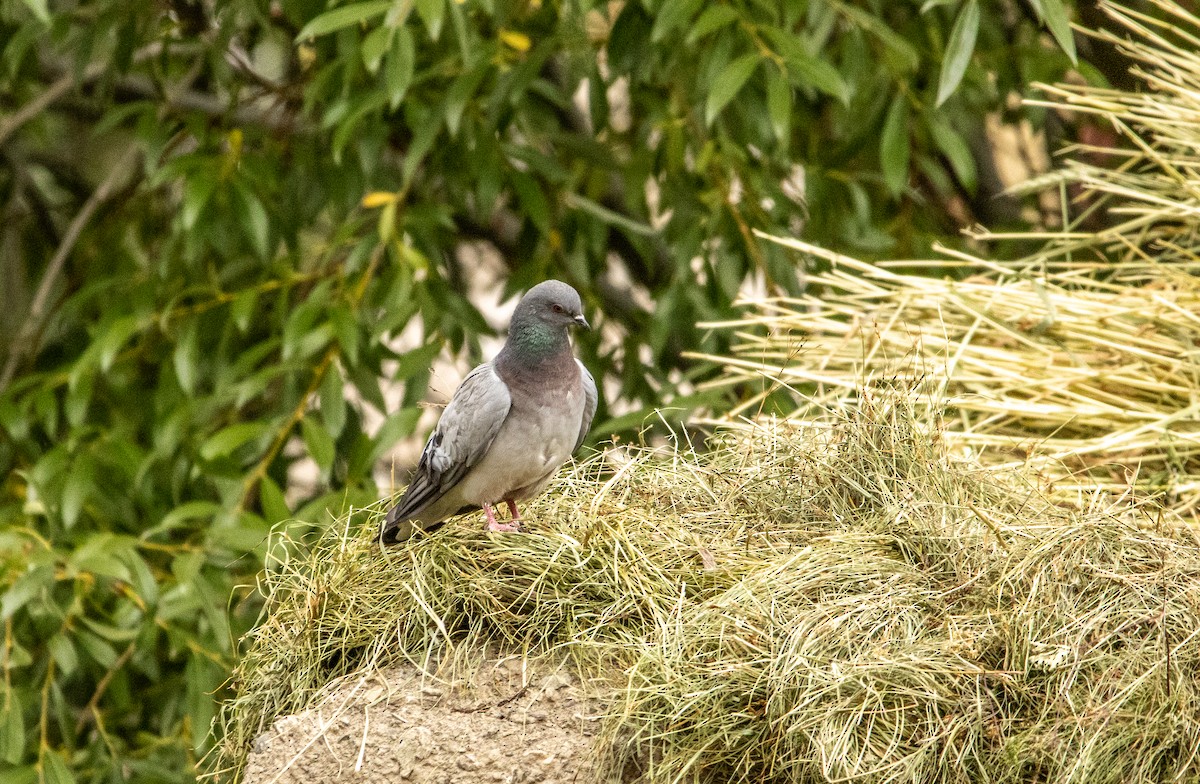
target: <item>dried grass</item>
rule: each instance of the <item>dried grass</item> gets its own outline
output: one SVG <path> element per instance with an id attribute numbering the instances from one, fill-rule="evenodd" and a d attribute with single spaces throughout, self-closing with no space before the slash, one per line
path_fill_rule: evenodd
<path id="1" fill-rule="evenodd" d="M 1063 507 L 1045 500 L 1024 473 L 989 470 L 949 452 L 935 420 L 925 419 L 904 390 L 871 393 L 800 428 L 764 425 L 723 439 L 704 455 L 671 450 L 612 450 L 578 466 L 529 509 L 528 533 L 488 536 L 472 517 L 404 547 L 384 551 L 369 540 L 383 507 L 355 512 L 312 549 L 276 563 L 263 584 L 270 604 L 237 673 L 237 696 L 225 711 L 225 744 L 213 770 L 238 773 L 253 739 L 279 717 L 318 703 L 334 684 L 406 659 L 439 676 L 464 665 L 484 647 L 572 657 L 611 707 L 597 752 L 598 781 L 1107 782 L 1197 780 L 1200 770 L 1200 542 L 1174 517 L 1149 518 L 1137 507 L 1096 494 L 1088 507 Z"/>
<path id="2" fill-rule="evenodd" d="M 1156 288 L 1132 287 L 1051 271 L 1040 277 L 1004 271 L 957 280 L 897 274 L 793 240 L 776 238 L 779 243 L 826 258 L 832 270 L 812 277 L 816 292 L 799 299 L 754 302 L 744 320 L 711 326 L 736 330 L 740 340 L 731 358 L 712 358 L 728 367 L 719 384 L 759 387 L 734 413 L 754 413 L 783 392 L 794 401 L 790 417 L 800 421 L 863 386 L 900 376 L 922 380 L 913 393 L 927 405 L 946 412 L 950 441 L 980 453 L 987 464 L 1032 462 L 1045 473 L 1046 489 L 1073 495 L 1098 483 L 1118 493 L 1133 484 L 1184 514 L 1195 515 L 1200 504 L 1200 352 L 1197 348 L 1200 279 L 1164 265 Z"/>

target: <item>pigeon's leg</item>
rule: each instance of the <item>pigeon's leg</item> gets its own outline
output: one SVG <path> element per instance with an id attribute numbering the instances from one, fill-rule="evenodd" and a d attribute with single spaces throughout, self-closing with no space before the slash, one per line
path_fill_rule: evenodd
<path id="1" fill-rule="evenodd" d="M 510 516 L 513 521 L 520 521 L 521 519 L 519 512 L 514 501 L 510 499 L 505 499 L 510 512 Z"/>
<path id="2" fill-rule="evenodd" d="M 486 503 L 482 505 L 488 522 L 487 530 L 493 532 L 514 532 L 519 531 L 519 525 L 516 523 L 501 523 L 496 520 L 495 513 L 491 504 Z"/>

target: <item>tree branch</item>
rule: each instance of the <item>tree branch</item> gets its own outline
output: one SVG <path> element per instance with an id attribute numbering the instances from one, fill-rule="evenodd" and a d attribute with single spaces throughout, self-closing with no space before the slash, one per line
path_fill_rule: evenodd
<path id="1" fill-rule="evenodd" d="M 0 124 L 0 146 L 4 146 L 9 137 L 21 127 L 36 117 L 79 85 L 89 83 L 99 78 L 108 69 L 109 63 L 99 61 L 88 65 L 78 79 L 73 69 L 65 68 L 63 73 L 42 93 L 16 111 Z M 154 42 L 138 50 L 133 56 L 133 62 L 140 62 L 159 55 L 163 48 L 161 42 Z"/>
<path id="2" fill-rule="evenodd" d="M 4 146 L 9 137 L 18 129 L 36 117 L 69 92 L 77 85 L 73 74 L 68 72 L 50 85 L 46 90 L 16 111 L 0 124 L 0 146 Z M 103 63 L 94 63 L 84 71 L 83 77 L 86 82 L 96 78 L 105 70 Z"/>
<path id="3" fill-rule="evenodd" d="M 193 90 L 185 90 L 163 93 L 151 79 L 139 74 L 130 74 L 115 80 L 114 85 L 117 90 L 138 98 L 150 98 L 159 99 L 173 109 L 196 112 L 214 117 L 228 117 L 232 125 L 250 125 L 263 127 L 273 132 L 307 133 L 314 129 L 311 124 L 297 116 L 283 100 L 273 96 L 273 103 L 265 105 L 264 100 L 253 100 L 231 108 L 226 100 L 214 95 Z"/>
<path id="4" fill-rule="evenodd" d="M 111 170 L 85 203 L 70 224 L 48 266 L 31 303 L 28 315 L 10 348 L 3 370 L 0 374 L 0 392 L 4 391 L 12 380 L 21 361 L 26 357 L 36 354 L 35 343 L 50 304 L 51 296 L 64 267 L 82 232 L 100 206 L 109 199 L 127 174 L 138 162 L 140 149 L 132 145 Z"/>

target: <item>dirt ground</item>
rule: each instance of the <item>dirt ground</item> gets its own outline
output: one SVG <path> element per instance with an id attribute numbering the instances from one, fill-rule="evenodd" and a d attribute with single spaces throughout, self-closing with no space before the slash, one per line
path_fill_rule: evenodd
<path id="1" fill-rule="evenodd" d="M 450 684 L 411 665 L 343 682 L 317 707 L 300 714 L 278 719 L 270 730 L 257 739 L 249 757 L 244 784 L 321 784 L 328 782 L 443 784 L 551 784 L 592 781 L 589 753 L 598 727 L 598 704 L 586 696 L 578 677 L 564 666 L 536 665 L 518 657 L 487 657 L 471 676 Z"/>

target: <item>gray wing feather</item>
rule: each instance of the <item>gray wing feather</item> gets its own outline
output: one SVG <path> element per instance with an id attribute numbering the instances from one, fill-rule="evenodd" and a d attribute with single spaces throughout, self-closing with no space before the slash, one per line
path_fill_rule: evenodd
<path id="1" fill-rule="evenodd" d="M 585 395 L 585 405 L 579 434 L 573 451 L 578 450 L 587 436 L 598 405 L 598 391 L 594 379 L 583 363 L 576 359 L 581 371 L 581 380 Z"/>
<path id="2" fill-rule="evenodd" d="M 512 405 L 508 387 L 495 372 L 491 362 L 476 367 L 464 380 L 452 397 L 422 453 L 412 481 L 399 503 L 390 510 L 380 530 L 379 538 L 387 544 L 407 537 L 395 536 L 403 523 L 416 517 L 445 496 L 488 451 L 507 416 Z"/>

